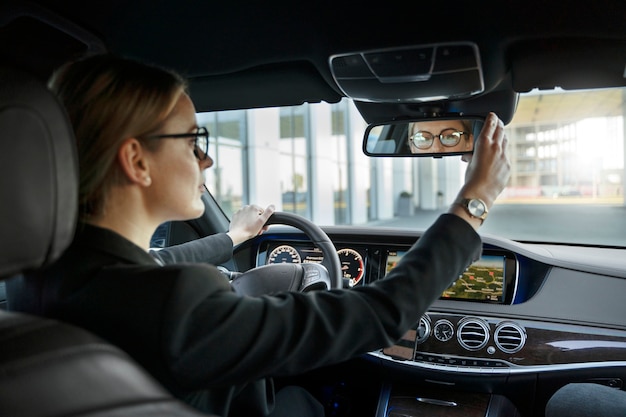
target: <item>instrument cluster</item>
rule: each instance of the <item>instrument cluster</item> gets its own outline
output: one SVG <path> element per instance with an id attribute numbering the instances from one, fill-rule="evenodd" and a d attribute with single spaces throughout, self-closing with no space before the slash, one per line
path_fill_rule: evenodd
<path id="1" fill-rule="evenodd" d="M 287 243 L 274 243 L 269 245 L 266 252 L 263 252 L 265 260 L 260 257 L 259 264 L 295 263 L 309 263 L 307 262 L 320 263 L 324 260 L 320 249 L 309 245 L 289 242 Z M 352 287 L 363 284 L 366 272 L 367 250 L 363 248 L 340 247 L 337 251 L 339 257 L 344 280 L 348 282 L 350 287 Z"/>

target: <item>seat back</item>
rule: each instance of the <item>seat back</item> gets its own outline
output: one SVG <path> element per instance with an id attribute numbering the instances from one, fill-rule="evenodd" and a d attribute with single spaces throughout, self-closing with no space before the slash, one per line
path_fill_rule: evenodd
<path id="1" fill-rule="evenodd" d="M 86 331 L 58 321 L 0 310 L 0 416 L 41 417 L 114 417 L 166 416 L 197 417 L 203 415 L 175 399 L 124 352 Z M 25 272 L 34 271 L 55 261 L 71 242 L 75 229 L 77 210 L 78 170 L 74 139 L 71 127 L 60 103 L 41 82 L 29 75 L 7 68 L 0 68 L 0 280 L 5 280 Z"/>
<path id="2" fill-rule="evenodd" d="M 0 277 L 8 277 L 21 272 L 45 266 L 57 258 L 69 244 L 73 236 L 77 213 L 77 163 L 71 128 L 59 104 L 38 81 L 24 74 L 3 68 L 0 72 L 0 172 L 0 247 Z"/>

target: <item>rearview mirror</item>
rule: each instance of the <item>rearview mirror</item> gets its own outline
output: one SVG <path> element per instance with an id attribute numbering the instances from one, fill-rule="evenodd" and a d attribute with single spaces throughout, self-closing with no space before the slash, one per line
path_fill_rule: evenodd
<path id="1" fill-rule="evenodd" d="M 474 138 L 478 137 L 485 119 L 481 117 L 441 117 L 439 118 L 404 120 L 402 121 L 371 125 L 366 128 L 363 145 L 363 150 L 366 155 L 371 156 L 426 156 L 437 157 L 455 155 L 461 155 L 473 152 L 474 146 Z"/>

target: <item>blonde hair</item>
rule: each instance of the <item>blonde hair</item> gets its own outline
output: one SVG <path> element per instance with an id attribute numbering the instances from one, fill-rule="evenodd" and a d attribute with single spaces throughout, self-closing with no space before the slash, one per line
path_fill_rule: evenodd
<path id="1" fill-rule="evenodd" d="M 49 81 L 50 88 L 57 94 L 64 104 L 74 129 L 78 151 L 80 179 L 79 184 L 79 212 L 82 220 L 102 214 L 108 193 L 112 185 L 125 181 L 115 160 L 117 152 L 122 142 L 131 137 L 140 139 L 158 131 L 164 120 L 171 111 L 181 93 L 187 90 L 187 83 L 178 73 L 128 59 L 109 55 L 98 55 L 67 64 L 58 70 Z M 145 146 L 158 146 L 157 141 L 152 142 L 144 141 Z"/>

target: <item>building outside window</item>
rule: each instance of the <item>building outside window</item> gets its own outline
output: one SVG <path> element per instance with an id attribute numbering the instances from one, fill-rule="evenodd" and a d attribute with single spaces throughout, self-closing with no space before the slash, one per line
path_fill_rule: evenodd
<path id="1" fill-rule="evenodd" d="M 275 204 L 277 210 L 297 213 L 321 225 L 363 224 L 405 216 L 446 210 L 463 182 L 466 165 L 459 157 L 443 158 L 367 158 L 361 150 L 362 138 L 366 125 L 352 102 L 345 99 L 335 104 L 317 103 L 291 107 L 205 113 L 198 114 L 198 123 L 210 131 L 210 154 L 216 164 L 206 171 L 206 185 L 228 216 L 245 204 Z M 512 175 L 509 184 L 495 204 L 517 203 L 529 198 L 535 200 L 570 197 L 609 198 L 617 204 L 623 201 L 624 150 L 622 144 L 624 121 L 621 107 L 613 115 L 575 114 L 577 100 L 606 102 L 612 100 L 612 95 L 626 94 L 619 90 L 614 92 L 534 93 L 522 95 L 515 118 L 505 127 L 509 141 Z M 558 114 L 543 109 L 544 103 L 559 99 Z M 272 160 L 270 166 L 254 162 Z M 424 228 L 430 224 L 432 216 L 424 222 Z M 550 116 L 542 120 L 542 111 Z"/>
<path id="2" fill-rule="evenodd" d="M 247 145 L 246 124 L 246 111 L 234 111 L 203 113 L 197 115 L 198 124 L 207 128 L 210 135 L 209 153 L 215 164 L 205 172 L 205 183 L 208 189 L 227 215 L 231 217 L 235 210 L 245 204 L 247 191 L 245 178 L 247 174 L 244 162 L 245 155 L 244 151 Z"/>

